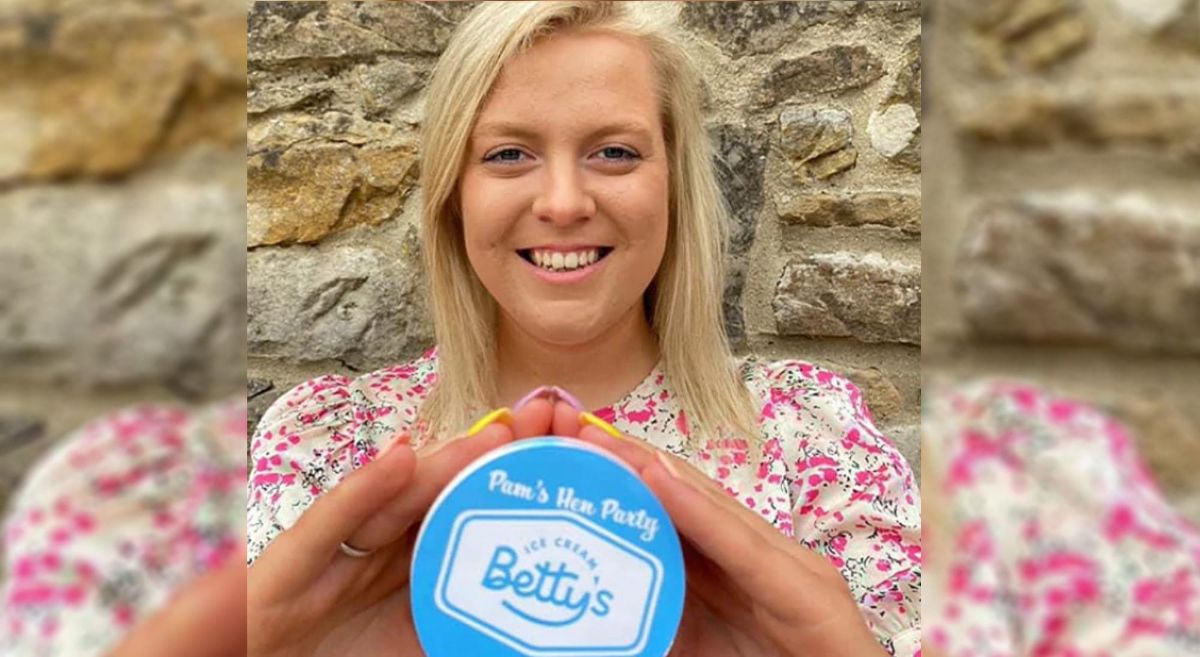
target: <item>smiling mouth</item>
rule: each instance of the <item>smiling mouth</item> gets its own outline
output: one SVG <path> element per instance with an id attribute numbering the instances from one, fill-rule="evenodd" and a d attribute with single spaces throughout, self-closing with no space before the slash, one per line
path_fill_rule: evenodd
<path id="1" fill-rule="evenodd" d="M 517 251 L 518 255 L 531 264 L 547 271 L 556 272 L 572 271 L 585 268 L 594 264 L 603 259 L 613 251 L 613 247 L 597 247 L 590 249 L 582 249 L 578 251 L 564 252 L 535 249 L 522 249 Z"/>

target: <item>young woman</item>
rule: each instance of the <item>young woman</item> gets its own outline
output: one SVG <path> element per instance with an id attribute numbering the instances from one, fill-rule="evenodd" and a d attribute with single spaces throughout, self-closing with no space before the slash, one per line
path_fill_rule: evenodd
<path id="1" fill-rule="evenodd" d="M 675 653 L 688 656 L 779 655 L 913 655 L 919 653 L 919 497 L 909 466 L 874 425 L 858 390 L 843 378 L 800 361 L 766 363 L 732 358 L 720 316 L 725 215 L 701 116 L 696 76 L 671 32 L 623 2 L 482 3 L 460 27 L 430 80 L 422 138 L 423 228 L 438 347 L 415 361 L 353 379 L 329 375 L 297 386 L 268 409 L 253 439 L 249 508 L 250 654 L 420 654 L 408 612 L 407 571 L 418 520 L 444 485 L 472 459 L 510 440 L 550 433 L 576 437 L 602 444 L 636 467 L 670 512 L 687 547 L 689 589 Z M 469 440 L 451 441 L 482 415 Z M 543 384 L 560 390 L 521 397 Z"/>

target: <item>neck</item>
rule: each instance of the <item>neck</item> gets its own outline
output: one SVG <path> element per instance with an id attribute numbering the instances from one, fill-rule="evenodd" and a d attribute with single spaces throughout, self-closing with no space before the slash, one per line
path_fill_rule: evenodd
<path id="1" fill-rule="evenodd" d="M 581 344 L 561 345 L 544 342 L 524 331 L 501 311 L 497 331 L 499 377 L 497 391 L 499 405 L 510 407 L 531 389 L 544 385 L 556 385 L 576 396 L 587 409 L 603 408 L 619 400 L 646 377 L 658 361 L 659 353 L 657 342 L 639 303 L 615 325 L 591 341 Z"/>

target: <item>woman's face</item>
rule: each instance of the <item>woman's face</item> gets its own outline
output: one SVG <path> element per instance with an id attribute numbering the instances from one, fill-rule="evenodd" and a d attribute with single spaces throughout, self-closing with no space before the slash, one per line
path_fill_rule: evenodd
<path id="1" fill-rule="evenodd" d="M 648 52 L 634 39 L 593 32 L 557 33 L 506 63 L 473 129 L 460 189 L 467 255 L 476 274 L 501 307 L 502 318 L 540 341 L 558 345 L 589 343 L 623 320 L 643 321 L 641 299 L 662 261 L 668 230 L 668 170 L 654 70 Z"/>

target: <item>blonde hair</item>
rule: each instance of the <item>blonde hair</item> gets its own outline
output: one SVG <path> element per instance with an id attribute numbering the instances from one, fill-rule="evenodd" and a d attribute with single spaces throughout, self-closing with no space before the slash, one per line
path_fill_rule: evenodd
<path id="1" fill-rule="evenodd" d="M 435 70 L 428 89 L 422 135 L 420 181 L 423 192 L 423 239 L 438 350 L 438 381 L 421 410 L 420 425 L 437 435 L 457 434 L 494 399 L 498 365 L 494 355 L 496 303 L 475 274 L 466 255 L 461 217 L 457 207 L 457 185 L 473 125 L 504 63 L 540 39 L 568 29 L 605 31 L 637 38 L 649 49 L 656 70 L 669 170 L 669 209 L 668 242 L 659 271 L 642 299 L 661 352 L 664 372 L 688 419 L 691 436 L 729 430 L 759 444 L 755 408 L 735 368 L 721 314 L 728 212 L 716 181 L 711 148 L 701 117 L 700 83 L 688 56 L 667 27 L 626 2 L 571 2 L 486 2 L 477 7 L 457 29 Z"/>

